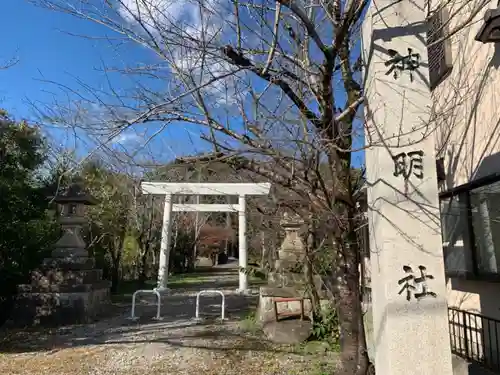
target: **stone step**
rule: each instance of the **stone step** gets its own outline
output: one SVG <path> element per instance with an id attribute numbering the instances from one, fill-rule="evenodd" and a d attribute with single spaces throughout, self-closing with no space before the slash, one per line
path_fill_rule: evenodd
<path id="1" fill-rule="evenodd" d="M 107 280 L 102 280 L 97 282 L 88 284 L 52 284 L 40 285 L 22 284 L 18 286 L 19 298 L 23 298 L 23 294 L 39 294 L 62 293 L 83 293 L 105 288 L 109 288 L 111 286 L 111 282 Z"/>
<path id="2" fill-rule="evenodd" d="M 103 271 L 99 269 L 81 270 L 46 269 L 40 269 L 32 272 L 31 279 L 31 285 L 36 286 L 42 286 L 50 284 L 64 284 L 68 285 L 79 284 L 90 284 L 102 280 Z"/>

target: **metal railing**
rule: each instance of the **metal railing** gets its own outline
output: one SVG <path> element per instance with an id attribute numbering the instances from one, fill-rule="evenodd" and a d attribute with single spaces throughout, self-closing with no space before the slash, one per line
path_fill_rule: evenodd
<path id="1" fill-rule="evenodd" d="M 453 308 L 448 308 L 450 335 L 452 353 L 472 362 L 475 362 L 487 368 L 496 372 L 500 372 L 500 339 L 499 335 L 500 329 L 500 320 L 487 317 L 482 315 Z"/>

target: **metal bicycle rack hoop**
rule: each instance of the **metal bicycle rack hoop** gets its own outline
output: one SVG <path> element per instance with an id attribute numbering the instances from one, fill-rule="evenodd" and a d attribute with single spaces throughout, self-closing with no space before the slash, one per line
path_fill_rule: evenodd
<path id="1" fill-rule="evenodd" d="M 132 303 L 131 314 L 129 318 L 129 319 L 134 320 L 140 319 L 139 318 L 135 316 L 136 298 L 138 294 L 154 294 L 157 298 L 157 307 L 156 316 L 152 319 L 157 320 L 161 320 L 161 296 L 158 290 L 154 289 L 152 290 L 138 290 L 133 293 L 132 299 Z"/>
<path id="2" fill-rule="evenodd" d="M 218 290 L 202 290 L 197 293 L 196 298 L 195 321 L 196 320 L 198 321 L 202 319 L 199 316 L 199 302 L 200 298 L 203 294 L 207 295 L 208 294 L 218 294 L 220 295 L 222 299 L 221 304 L 221 321 L 222 321 L 226 320 L 225 315 L 225 297 L 224 293 Z"/>

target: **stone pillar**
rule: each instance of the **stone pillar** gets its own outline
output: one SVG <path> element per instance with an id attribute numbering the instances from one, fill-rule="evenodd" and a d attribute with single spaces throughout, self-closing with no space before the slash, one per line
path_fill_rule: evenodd
<path id="1" fill-rule="evenodd" d="M 452 375 L 452 370 L 443 253 L 441 237 L 437 179 L 432 124 L 429 124 L 431 97 L 428 81 L 428 63 L 426 45 L 426 0 L 380 0 L 371 3 L 363 27 L 363 47 L 365 67 L 365 88 L 366 143 L 366 172 L 368 191 L 368 215 L 370 235 L 371 267 L 371 282 L 373 297 L 373 317 L 376 372 L 385 375 L 416 375 L 429 374 Z"/>

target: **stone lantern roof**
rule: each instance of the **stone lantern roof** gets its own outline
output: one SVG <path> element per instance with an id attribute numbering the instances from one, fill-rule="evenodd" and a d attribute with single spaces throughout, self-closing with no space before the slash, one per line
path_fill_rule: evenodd
<path id="1" fill-rule="evenodd" d="M 97 200 L 92 196 L 85 191 L 81 183 L 73 183 L 72 184 L 58 192 L 55 197 L 53 197 L 55 203 L 61 204 L 69 204 L 73 203 L 87 205 L 93 205 L 97 204 Z"/>

